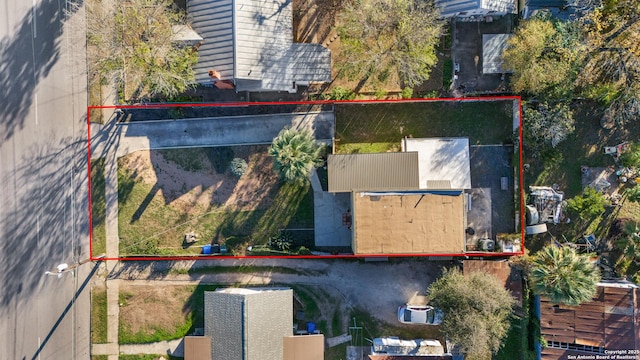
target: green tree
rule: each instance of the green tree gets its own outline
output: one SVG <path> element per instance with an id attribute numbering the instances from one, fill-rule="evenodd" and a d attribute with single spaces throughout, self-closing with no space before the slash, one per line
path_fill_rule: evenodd
<path id="1" fill-rule="evenodd" d="M 640 226 L 637 221 L 627 220 L 624 225 L 623 230 L 623 236 L 616 241 L 616 247 L 622 250 L 622 254 L 616 263 L 616 269 L 621 273 L 632 277 L 633 282 L 638 282 L 640 279 L 640 275 L 637 270 L 640 269 Z"/>
<path id="2" fill-rule="evenodd" d="M 640 143 L 631 143 L 629 147 L 620 157 L 620 161 L 623 166 L 630 167 L 640 167 Z"/>
<path id="3" fill-rule="evenodd" d="M 523 132 L 524 130 L 525 143 L 529 148 L 535 144 L 550 145 L 554 148 L 563 141 L 575 130 L 573 112 L 567 104 L 563 103 L 558 103 L 551 105 L 545 102 L 540 103 L 528 103 L 523 107 L 524 115 L 524 123 Z"/>
<path id="4" fill-rule="evenodd" d="M 291 183 L 299 182 L 308 180 L 312 169 L 322 164 L 323 146 L 315 140 L 309 131 L 302 131 L 289 128 L 284 128 L 273 141 L 268 151 L 270 156 L 274 158 L 274 167 L 284 181 Z"/>
<path id="5" fill-rule="evenodd" d="M 193 67 L 197 61 L 197 52 L 189 47 L 181 47 L 172 41 L 173 25 L 186 24 L 186 14 L 174 9 L 172 0 L 138 0 L 116 1 L 90 0 L 86 2 L 87 18 L 88 59 L 91 63 L 91 68 L 99 72 L 103 81 L 114 78 L 125 85 L 125 97 L 134 94 L 171 97 L 185 91 L 195 83 Z"/>
<path id="6" fill-rule="evenodd" d="M 350 79 L 364 79 L 371 76 L 380 81 L 385 81 L 394 70 L 405 86 L 415 86 L 428 79 L 432 68 L 437 62 L 436 47 L 443 33 L 444 21 L 440 19 L 439 13 L 432 0 L 355 0 L 347 3 L 339 19 L 338 31 L 341 43 L 340 55 L 337 60 L 342 72 Z"/>
<path id="7" fill-rule="evenodd" d="M 578 22 L 566 22 L 551 18 L 549 15 L 540 15 L 524 21 L 517 29 L 514 35 L 508 41 L 508 45 L 503 53 L 504 67 L 512 71 L 511 86 L 515 92 L 528 94 L 545 99 L 558 99 L 570 97 L 574 90 L 576 77 L 588 53 L 582 30 Z"/>
<path id="8" fill-rule="evenodd" d="M 590 187 L 586 187 L 581 195 L 579 195 L 567 200 L 567 207 L 571 210 L 577 212 L 581 217 L 586 218 L 594 217 L 599 215 L 605 211 L 605 207 L 608 203 L 603 194 Z"/>
<path id="9" fill-rule="evenodd" d="M 598 268 L 592 263 L 587 255 L 580 255 L 571 247 L 560 247 L 549 245 L 542 249 L 533 256 L 529 276 L 533 292 L 547 297 L 555 304 L 577 305 L 590 300 L 596 295 L 597 284 L 600 280 L 600 274 Z"/>
<path id="10" fill-rule="evenodd" d="M 590 54 L 578 78 L 578 84 L 584 89 L 587 95 L 590 91 L 597 93 L 594 89 L 599 89 L 601 97 L 605 99 L 608 107 L 606 114 L 612 123 L 621 124 L 635 120 L 640 113 L 640 44 L 637 40 L 640 36 L 640 2 L 633 0 L 605 0 L 602 7 L 594 10 L 586 20 L 582 22 L 586 33 L 590 50 Z"/>
<path id="11" fill-rule="evenodd" d="M 431 305 L 440 309 L 444 312 L 444 319 L 441 325 L 441 330 L 445 336 L 461 347 L 467 359 L 490 359 L 492 353 L 496 353 L 501 347 L 509 329 L 509 317 L 515 302 L 510 292 L 503 287 L 495 277 L 476 272 L 470 274 L 466 276 L 456 269 L 451 269 L 444 272 L 443 276 L 432 284 L 427 291 Z"/>

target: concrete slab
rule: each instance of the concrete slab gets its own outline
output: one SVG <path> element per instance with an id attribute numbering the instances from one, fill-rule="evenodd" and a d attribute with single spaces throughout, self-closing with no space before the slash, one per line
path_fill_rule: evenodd
<path id="1" fill-rule="evenodd" d="M 322 191 L 322 188 L 316 172 L 314 171 L 311 177 L 311 183 L 314 193 L 314 216 L 315 238 L 315 245 L 319 247 L 351 247 L 351 230 L 346 227 L 342 222 L 342 216 L 347 210 L 351 208 L 351 200 L 350 193 L 330 193 Z"/>
<path id="2" fill-rule="evenodd" d="M 346 227 L 342 222 L 342 216 L 351 206 L 350 197 L 350 193 L 340 193 L 334 194 L 323 192 L 319 194 L 314 190 L 314 212 L 315 234 L 315 245 L 321 247 L 351 247 L 351 230 Z"/>
<path id="3" fill-rule="evenodd" d="M 494 236 L 500 233 L 512 233 L 516 231 L 515 226 L 515 204 L 514 195 L 515 191 L 514 184 L 514 170 L 512 162 L 514 147 L 510 146 L 495 145 L 495 146 L 470 146 L 471 178 L 472 188 L 477 188 L 490 189 L 490 203 L 485 216 L 491 217 L 490 223 L 491 229 L 490 233 Z M 506 190 L 502 190 L 501 186 L 502 182 L 501 177 L 507 177 L 508 186 Z"/>
<path id="4" fill-rule="evenodd" d="M 335 125 L 333 112 L 312 112 L 301 114 L 280 114 L 191 119 L 175 120 L 163 120 L 125 123 L 117 125 L 122 129 L 118 149 L 118 157 L 138 150 L 167 148 L 259 144 L 269 144 L 283 128 L 288 127 L 310 130 L 317 140 L 328 140 L 332 138 Z"/>
<path id="5" fill-rule="evenodd" d="M 460 65 L 460 70 L 458 74 L 458 78 L 455 82 L 454 87 L 464 93 L 468 92 L 503 91 L 505 84 L 501 74 L 483 74 L 484 63 L 483 44 L 482 38 L 484 34 L 510 34 L 513 27 L 513 23 L 515 16 L 507 15 L 508 16 L 494 17 L 492 22 L 469 22 L 453 21 L 453 36 L 454 40 L 452 48 L 452 60 Z"/>

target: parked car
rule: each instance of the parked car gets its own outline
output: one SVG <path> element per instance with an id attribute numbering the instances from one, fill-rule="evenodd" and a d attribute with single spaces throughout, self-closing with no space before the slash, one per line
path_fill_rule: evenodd
<path id="1" fill-rule="evenodd" d="M 438 325 L 442 322 L 444 315 L 442 311 L 431 306 L 425 305 L 413 305 L 407 304 L 399 307 L 397 312 L 399 322 L 407 324 L 415 324 Z"/>

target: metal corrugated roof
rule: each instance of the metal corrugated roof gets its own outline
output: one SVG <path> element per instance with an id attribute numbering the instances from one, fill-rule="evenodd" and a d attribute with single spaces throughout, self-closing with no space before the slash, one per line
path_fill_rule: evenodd
<path id="1" fill-rule="evenodd" d="M 196 81 L 200 83 L 204 83 L 210 80 L 208 73 L 209 70 L 215 70 L 219 72 L 222 79 L 232 79 L 234 76 L 234 50 L 233 27 L 233 0 L 189 0 L 187 4 L 187 10 L 192 22 L 192 27 L 204 40 L 202 44 L 198 49 L 198 61 L 194 68 Z"/>
<path id="2" fill-rule="evenodd" d="M 293 43 L 293 27 L 292 6 L 290 0 L 189 0 L 188 14 L 193 18 L 193 27 L 205 39 L 199 50 L 199 59 L 196 68 L 196 80 L 201 83 L 209 82 L 208 71 L 213 69 L 221 73 L 222 79 L 236 79 L 236 90 L 270 90 L 287 91 L 295 88 L 294 82 L 331 82 L 331 51 L 318 44 L 301 44 Z"/>
<path id="3" fill-rule="evenodd" d="M 403 152 L 395 153 L 388 153 L 358 154 L 336 155 L 329 155 L 327 163 L 328 169 L 328 192 L 350 192 L 356 190 L 386 191 L 391 190 L 414 190 L 419 189 L 418 152 Z"/>

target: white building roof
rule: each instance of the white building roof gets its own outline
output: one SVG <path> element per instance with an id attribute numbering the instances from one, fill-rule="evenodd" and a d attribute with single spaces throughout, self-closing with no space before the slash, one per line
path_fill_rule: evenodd
<path id="1" fill-rule="evenodd" d="M 420 189 L 471 189 L 471 184 L 470 165 L 469 142 L 468 138 L 405 138 L 403 141 L 403 151 L 411 152 L 416 151 L 418 154 Z"/>
<path id="2" fill-rule="evenodd" d="M 455 16 L 461 13 L 467 13 L 464 15 L 469 15 L 473 13 L 487 13 L 492 12 L 504 14 L 510 13 L 515 14 L 517 9 L 515 0 L 436 0 L 436 5 L 439 9 L 442 17 L 448 17 Z"/>

